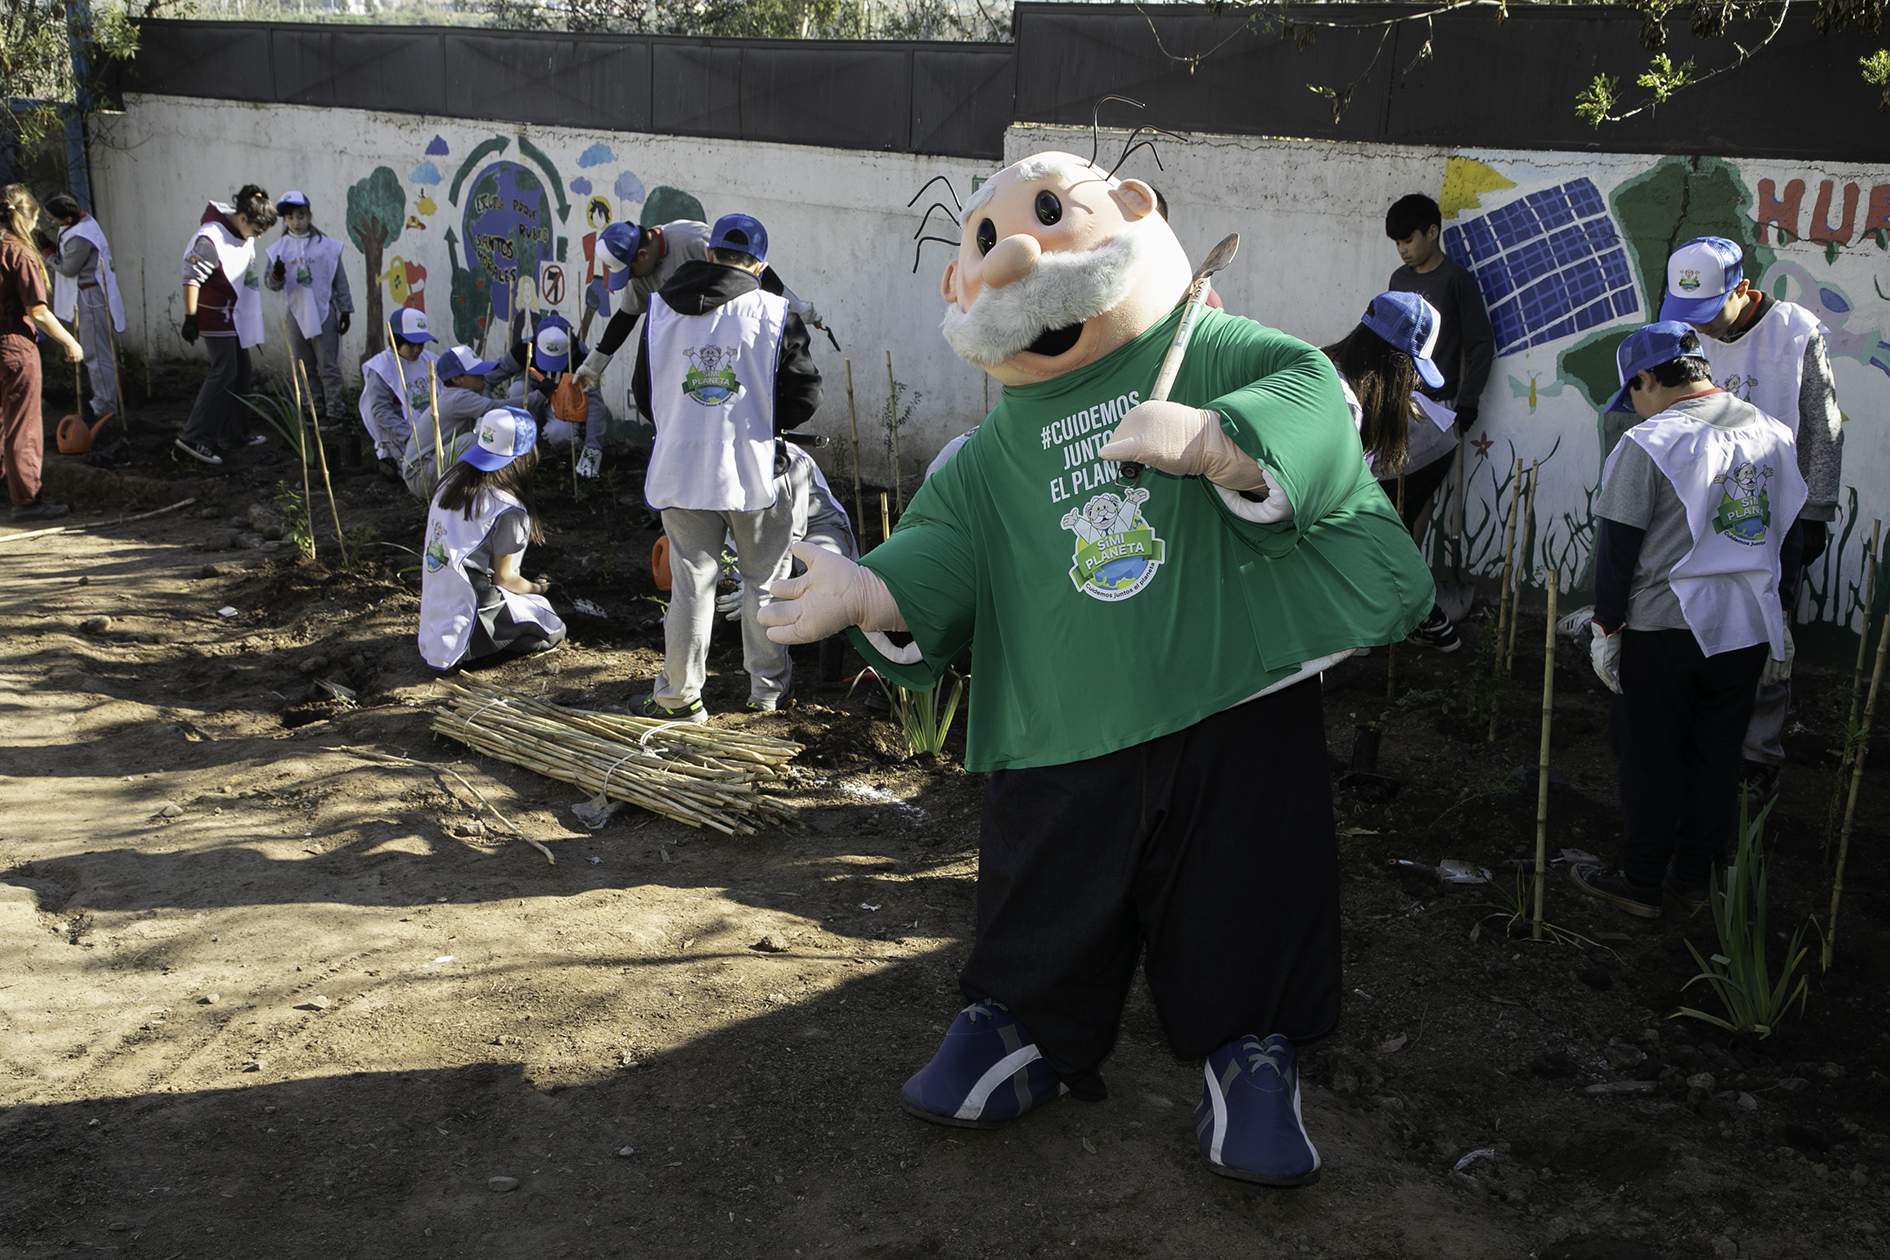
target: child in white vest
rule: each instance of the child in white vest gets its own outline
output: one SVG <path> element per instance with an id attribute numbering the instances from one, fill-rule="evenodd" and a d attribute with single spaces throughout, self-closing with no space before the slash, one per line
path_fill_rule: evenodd
<path id="1" fill-rule="evenodd" d="M 392 480 L 402 480 L 399 462 L 416 427 L 432 428 L 429 366 L 438 356 L 424 345 L 437 340 L 430 334 L 425 313 L 405 306 L 395 311 L 389 322 L 393 345 L 363 362 L 364 382 L 357 409 L 381 463 L 383 475 Z"/>
<path id="2" fill-rule="evenodd" d="M 686 262 L 650 303 L 631 386 L 639 407 L 653 419 L 656 433 L 645 481 L 645 500 L 662 516 L 670 544 L 672 596 L 665 622 L 665 664 L 650 693 L 631 700 L 633 713 L 670 720 L 706 722 L 701 696 L 724 538 L 734 538 L 742 580 L 744 661 L 753 711 L 774 711 L 790 691 L 792 666 L 786 646 L 771 641 L 755 615 L 770 598 L 773 583 L 789 576 L 792 512 L 777 511 L 777 434 L 810 420 L 820 401 L 820 375 L 811 358 L 807 330 L 785 300 L 761 287 L 768 243 L 764 227 L 750 216 L 733 214 L 716 221 L 705 260 Z"/>
<path id="3" fill-rule="evenodd" d="M 54 314 L 78 326 L 84 350 L 86 371 L 93 390 L 87 418 L 94 421 L 114 413 L 118 405 L 118 383 L 112 343 L 113 334 L 123 335 L 126 325 L 121 293 L 115 277 L 110 246 L 97 220 L 82 210 L 74 196 L 63 192 L 46 199 L 44 211 L 61 224 L 59 252 L 49 261 L 54 275 Z"/>
<path id="4" fill-rule="evenodd" d="M 486 378 L 496 365 L 494 361 L 482 361 L 470 346 L 458 345 L 440 354 L 432 366 L 436 374 L 439 415 L 439 438 L 444 454 L 436 462 L 449 469 L 474 442 L 478 423 L 495 404 L 486 394 Z M 410 491 L 422 500 L 430 499 L 441 475 L 436 471 L 435 434 L 431 421 L 413 428 L 404 449 L 401 464 L 402 477 Z"/>
<path id="5" fill-rule="evenodd" d="M 1806 485 L 1806 503 L 1797 520 L 1784 522 L 1793 532 L 1784 546 L 1799 557 L 1782 575 L 1781 594 L 1790 618 L 1802 572 L 1824 552 L 1841 491 L 1843 436 L 1834 380 L 1821 323 L 1808 309 L 1755 290 L 1744 274 L 1741 246 L 1723 237 L 1701 237 L 1685 243 L 1669 257 L 1661 319 L 1686 322 L 1702 335 L 1702 347 L 1718 386 L 1786 425 L 1796 441 L 1798 468 Z M 1745 734 L 1743 787 L 1753 814 L 1775 795 L 1784 753 L 1782 738 L 1789 701 L 1789 672 L 1761 687 Z"/>
<path id="6" fill-rule="evenodd" d="M 291 354 L 303 363 L 318 414 L 324 418 L 324 427 L 340 425 L 346 410 L 339 356 L 340 340 L 350 330 L 353 305 L 342 257 L 343 242 L 322 232 L 312 224 L 312 205 L 304 193 L 291 189 L 275 205 L 286 231 L 267 251 L 268 265 L 263 282 L 270 291 L 283 293 L 288 307 L 288 335 Z"/>
<path id="7" fill-rule="evenodd" d="M 475 440 L 443 479 L 429 510 L 424 544 L 418 640 L 421 657 L 436 671 L 553 649 L 564 641 L 566 629 L 544 596 L 550 580 L 524 578 L 519 565 L 528 543 L 542 540 L 542 528 L 533 511 L 530 476 L 537 463 L 535 422 L 521 408 L 503 406 L 491 408 L 479 422 Z"/>
<path id="8" fill-rule="evenodd" d="M 1712 863 L 1721 856 L 1733 823 L 1742 738 L 1758 684 L 1788 667 L 1790 640 L 1778 591 L 1788 528 L 1806 501 L 1792 436 L 1786 426 L 1714 385 L 1699 335 L 1682 322 L 1648 324 L 1628 337 L 1616 351 L 1622 386 L 1609 411 L 1632 410 L 1643 421 L 1628 431 L 1608 459 L 1594 511 L 1598 524 L 1592 658 L 1596 673 L 1617 695 L 1610 712 L 1610 732 L 1617 756 L 1624 823 L 1617 866 L 1572 865 L 1570 877 L 1580 890 L 1639 917 L 1658 918 L 1666 895 L 1688 910 L 1705 905 Z"/>
<path id="9" fill-rule="evenodd" d="M 264 342 L 264 326 L 253 242 L 274 225 L 277 215 L 265 189 L 246 184 L 230 203 L 208 202 L 182 258 L 183 339 L 192 345 L 202 338 L 211 363 L 184 429 L 175 442 L 177 450 L 207 464 L 221 465 L 220 451 L 267 443 L 265 435 L 249 434 L 237 399 L 249 393 L 252 373 L 250 350 Z"/>

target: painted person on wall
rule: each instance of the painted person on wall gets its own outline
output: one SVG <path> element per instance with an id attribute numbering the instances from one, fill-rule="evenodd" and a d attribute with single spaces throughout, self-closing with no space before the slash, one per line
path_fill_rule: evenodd
<path id="1" fill-rule="evenodd" d="M 594 479 L 600 471 L 610 413 L 598 386 L 583 387 L 575 380 L 572 365 L 589 353 L 584 345 L 574 340 L 569 322 L 555 311 L 545 314 L 529 338 L 516 342 L 497 362 L 485 381 L 492 396 L 509 398 L 525 407 L 540 425 L 540 442 L 552 449 L 571 449 L 582 439 L 582 450 L 575 455 L 577 476 Z"/>
<path id="2" fill-rule="evenodd" d="M 990 772 L 981 831 L 976 938 L 959 980 L 966 1005 L 931 1060 L 901 1090 L 905 1110 L 933 1124 L 994 1129 L 1067 1094 L 1095 1101 L 1139 959 L 1173 1053 L 1200 1073 L 1197 1145 L 1212 1173 L 1271 1186 L 1312 1183 L 1321 1161 L 1301 1122 L 1296 1045 L 1331 1033 L 1341 1013 L 1338 866 L 1318 674 L 1359 647 L 1399 641 L 1433 604 L 1431 575 L 1365 467 L 1333 364 L 1313 346 L 1240 317 L 1203 309 L 1168 401 L 1146 400 L 1180 324 L 1193 269 L 1146 182 L 1113 178 L 1081 157 L 1047 151 L 998 172 L 965 201 L 965 239 L 942 277 L 946 341 L 1004 385 L 1000 402 L 960 450 L 919 488 L 890 538 L 857 564 L 802 546 L 807 576 L 781 583 L 760 616 L 781 643 L 814 642 L 846 627 L 871 665 L 902 686 L 927 689 L 968 645 L 978 688 L 969 716 L 966 768 Z M 882 634 L 909 630 L 904 650 Z"/>
<path id="3" fill-rule="evenodd" d="M 0 190 L 0 474 L 6 481 L 12 522 L 27 522 L 62 517 L 70 511 L 69 505 L 47 502 L 41 498 L 41 470 L 45 438 L 41 396 L 42 370 L 38 341 L 41 334 L 62 346 L 68 362 L 82 362 L 82 347 L 48 309 L 47 273 L 34 234 L 39 225 L 40 206 L 25 186 L 11 184 Z"/>
<path id="4" fill-rule="evenodd" d="M 1456 441 L 1424 462 L 1411 461 L 1405 473 L 1404 521 L 1420 544 L 1430 521 L 1433 496 L 1452 470 L 1458 445 L 1475 426 L 1494 356 L 1495 342 L 1484 299 L 1473 275 L 1444 252 L 1440 243 L 1442 215 L 1435 200 L 1423 194 L 1411 194 L 1397 200 L 1386 213 L 1385 231 L 1396 247 L 1402 263 L 1391 275 L 1386 288 L 1419 294 L 1439 315 L 1432 356 L 1443 378 L 1440 383 L 1423 382 L 1423 396 L 1455 412 Z M 1434 607 L 1429 617 L 1408 638 L 1409 643 L 1446 652 L 1456 651 L 1462 640 L 1441 609 Z"/>
<path id="5" fill-rule="evenodd" d="M 58 193 L 45 201 L 45 214 L 60 224 L 58 252 L 48 260 L 53 273 L 53 310 L 60 319 L 77 324 L 93 396 L 81 405 L 80 414 L 93 424 L 116 412 L 119 389 L 112 337 L 125 331 L 125 314 L 108 240 L 97 220 L 85 212 L 71 193 Z"/>
<path id="6" fill-rule="evenodd" d="M 1807 308 L 1754 290 L 1743 272 L 1743 250 L 1733 240 L 1704 236 L 1685 243 L 1669 257 L 1661 318 L 1686 322 L 1702 334 L 1702 347 L 1718 386 L 1784 424 L 1795 440 L 1797 466 L 1807 488 L 1804 509 L 1789 526 L 1799 536 L 1786 547 L 1800 558 L 1784 575 L 1780 591 L 1787 613 L 1787 660 L 1784 674 L 1761 685 L 1744 738 L 1742 787 L 1753 816 L 1776 795 L 1784 754 L 1782 740 L 1790 697 L 1790 618 L 1804 570 L 1824 553 L 1842 485 L 1843 425 L 1822 324 Z"/>
<path id="7" fill-rule="evenodd" d="M 388 322 L 394 344 L 363 362 L 364 385 L 358 403 L 358 412 L 376 453 L 382 475 L 390 481 L 405 482 L 401 463 L 417 429 L 425 428 L 430 435 L 432 423 L 429 367 L 439 356 L 425 346 L 438 340 L 430 333 L 426 314 L 404 306 L 394 311 Z"/>
<path id="8" fill-rule="evenodd" d="M 204 342 L 211 364 L 176 447 L 179 451 L 210 465 L 222 464 L 221 453 L 268 442 L 266 435 L 248 433 L 245 408 L 235 400 L 249 392 L 252 376 L 251 349 L 264 343 L 264 322 L 254 241 L 275 224 L 278 214 L 266 190 L 252 184 L 241 188 L 230 203 L 209 201 L 185 251 L 182 264 L 182 292 L 185 313 L 180 334 L 187 343 Z M 271 453 L 262 462 L 275 462 Z"/>
<path id="9" fill-rule="evenodd" d="M 545 597 L 550 579 L 523 577 L 520 564 L 528 544 L 543 541 L 542 525 L 534 510 L 531 474 L 537 463 L 535 422 L 519 407 L 490 407 L 476 425 L 473 438 L 441 482 L 429 509 L 424 536 L 418 641 L 421 657 L 435 670 L 446 670 L 553 650 L 565 640 L 566 628 Z"/>
<path id="10" fill-rule="evenodd" d="M 628 291 L 619 298 L 618 306 L 596 347 L 583 362 L 578 373 L 580 384 L 589 389 L 596 385 L 611 360 L 649 309 L 651 296 L 667 285 L 688 263 L 706 260 L 710 237 L 710 225 L 698 221 L 680 220 L 657 226 L 614 225 L 631 231 L 613 239 L 607 234 L 599 238 L 610 246 L 602 258 L 607 271 L 625 270 L 629 277 Z M 826 328 L 815 306 L 788 288 L 773 267 L 765 265 L 759 277 L 762 291 L 784 298 L 788 310 L 808 328 Z M 621 252 L 629 248 L 627 261 Z"/>
<path id="11" fill-rule="evenodd" d="M 341 338 L 349 332 L 354 307 L 342 257 L 343 241 L 323 233 L 313 223 L 312 206 L 305 193 L 291 189 L 275 204 L 285 232 L 268 250 L 265 284 L 270 291 L 283 293 L 289 311 L 288 336 L 292 356 L 303 363 L 318 415 L 324 417 L 323 429 L 338 430 L 345 420 L 345 400 L 339 354 Z"/>
<path id="12" fill-rule="evenodd" d="M 649 508 L 661 514 L 668 540 L 672 591 L 665 622 L 664 666 L 650 693 L 631 699 L 631 713 L 666 720 L 705 723 L 708 715 L 701 699 L 725 539 L 733 537 L 742 584 L 743 667 L 749 677 L 749 711 L 775 711 L 793 686 L 788 647 L 772 639 L 756 616 L 791 570 L 794 503 L 781 495 L 777 477 L 791 468 L 778 436 L 811 420 L 821 401 L 821 376 L 811 357 L 807 330 L 782 297 L 761 287 L 769 247 L 766 228 L 751 216 L 731 213 L 715 223 L 706 259 L 685 264 L 650 304 L 631 385 L 638 405 L 653 420 L 656 433 L 643 489 Z"/>
<path id="13" fill-rule="evenodd" d="M 1701 336 L 1683 322 L 1665 320 L 1635 331 L 1616 349 L 1621 388 L 1607 410 L 1640 416 L 1608 458 L 1594 512 L 1598 526 L 1591 656 L 1596 675 L 1615 693 L 1608 726 L 1617 761 L 1623 818 L 1619 860 L 1615 865 L 1573 864 L 1569 877 L 1579 890 L 1634 916 L 1658 919 L 1667 898 L 1688 913 L 1709 904 L 1709 879 L 1733 832 L 1742 741 L 1758 684 L 1783 677 L 1790 664 L 1790 636 L 1779 594 L 1781 575 L 1795 563 L 1796 536 L 1789 531 L 1806 496 L 1788 427 L 1714 384 Z"/>

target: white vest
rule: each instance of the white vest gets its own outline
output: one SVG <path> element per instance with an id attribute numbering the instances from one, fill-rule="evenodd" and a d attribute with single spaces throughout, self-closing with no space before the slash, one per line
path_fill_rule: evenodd
<path id="1" fill-rule="evenodd" d="M 443 509 L 435 498 L 428 515 L 423 553 L 421 605 L 418 628 L 419 651 L 426 663 L 443 671 L 457 665 L 467 653 L 478 616 L 478 595 L 464 567 L 467 557 L 485 542 L 499 516 L 523 505 L 509 493 L 488 489 L 474 497 L 471 520 L 461 509 Z M 554 634 L 564 625 L 543 596 L 520 594 L 497 588 L 514 621 L 529 621 Z"/>
<path id="2" fill-rule="evenodd" d="M 287 233 L 268 248 L 267 255 L 271 271 L 278 260 L 285 263 L 283 294 L 290 312 L 303 336 L 312 339 L 320 333 L 329 313 L 335 274 L 340 264 L 343 248 L 338 238 L 311 233 L 298 237 Z"/>
<path id="3" fill-rule="evenodd" d="M 240 347 L 248 348 L 262 344 L 264 339 L 264 322 L 260 294 L 261 283 L 254 266 L 254 238 L 240 239 L 220 222 L 202 223 L 187 245 L 183 258 L 186 262 L 194 251 L 197 237 L 209 238 L 217 252 L 222 272 L 235 290 L 236 299 L 232 320 Z"/>
<path id="4" fill-rule="evenodd" d="M 104 284 L 114 331 L 122 335 L 126 329 L 125 314 L 109 245 L 97 221 L 89 215 L 77 224 L 63 229 L 60 234 L 61 244 L 70 237 L 77 236 L 89 242 L 97 250 L 96 273 L 93 277 L 71 277 L 54 273 L 54 314 L 69 322 L 75 320 L 76 305 L 81 282 L 87 279 Z"/>
<path id="5" fill-rule="evenodd" d="M 774 391 L 787 307 L 783 298 L 756 289 L 700 316 L 681 316 L 659 298 L 651 301 L 646 321 L 652 416 L 656 432 L 645 480 L 646 500 L 652 509 L 755 511 L 775 503 Z"/>
<path id="6" fill-rule="evenodd" d="M 1624 437 L 1642 447 L 1673 486 L 1685 510 L 1694 545 L 1673 568 L 1668 578 L 1683 614 L 1703 652 L 1710 656 L 1764 642 L 1775 659 L 1783 659 L 1786 624 L 1779 597 L 1780 544 L 1806 499 L 1806 485 L 1797 468 L 1794 440 L 1783 424 L 1768 417 L 1737 430 L 1718 427 L 1676 411 L 1666 411 L 1634 427 Z M 1623 449 L 1619 444 L 1607 462 L 1604 481 Z"/>
<path id="7" fill-rule="evenodd" d="M 421 422 L 431 424 L 431 389 L 429 385 L 428 365 L 439 358 L 432 350 L 423 349 L 418 359 L 411 363 L 398 359 L 396 352 L 390 347 L 362 363 L 363 372 L 372 372 L 402 401 L 403 413 L 410 430 L 398 443 L 380 433 L 373 413 L 369 391 L 364 387 L 358 401 L 358 412 L 380 457 L 402 459 L 405 442 Z"/>
<path id="8" fill-rule="evenodd" d="M 1702 335 L 1701 344 L 1718 386 L 1784 424 L 1796 439 L 1800 426 L 1799 399 L 1806 348 L 1811 338 L 1825 331 L 1819 321 L 1804 307 L 1788 302 L 1773 302 L 1755 327 L 1734 342 L 1722 342 Z"/>

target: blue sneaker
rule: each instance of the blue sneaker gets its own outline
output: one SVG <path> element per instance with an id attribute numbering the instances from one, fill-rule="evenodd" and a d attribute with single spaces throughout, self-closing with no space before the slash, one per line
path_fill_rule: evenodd
<path id="1" fill-rule="evenodd" d="M 994 1129 L 1069 1092 L 1048 1066 L 1030 1035 L 1002 1004 L 986 999 L 961 1010 L 931 1062 L 902 1086 L 901 1101 L 905 1110 L 922 1120 L 947 1126 Z"/>
<path id="2" fill-rule="evenodd" d="M 1276 1034 L 1265 1038 L 1243 1037 L 1216 1050 L 1206 1061 L 1202 1099 L 1196 1109 L 1197 1137 L 1211 1171 L 1223 1176 L 1276 1187 L 1299 1187 L 1319 1180 L 1320 1159 L 1303 1126 L 1295 1047 L 1284 1037 Z"/>

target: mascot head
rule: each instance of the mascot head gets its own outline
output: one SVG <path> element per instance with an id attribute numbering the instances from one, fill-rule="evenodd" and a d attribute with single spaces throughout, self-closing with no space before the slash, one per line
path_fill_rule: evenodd
<path id="1" fill-rule="evenodd" d="M 1189 286 L 1192 271 L 1183 248 L 1158 210 L 1155 189 L 1138 179 L 1117 180 L 1083 158 L 1060 152 L 1046 152 L 1020 160 L 982 184 L 966 203 L 959 254 L 944 270 L 941 294 L 948 305 L 942 329 L 956 353 L 1006 385 L 1026 385 L 1058 377 L 1099 360 L 1149 329 L 1172 310 Z"/>

